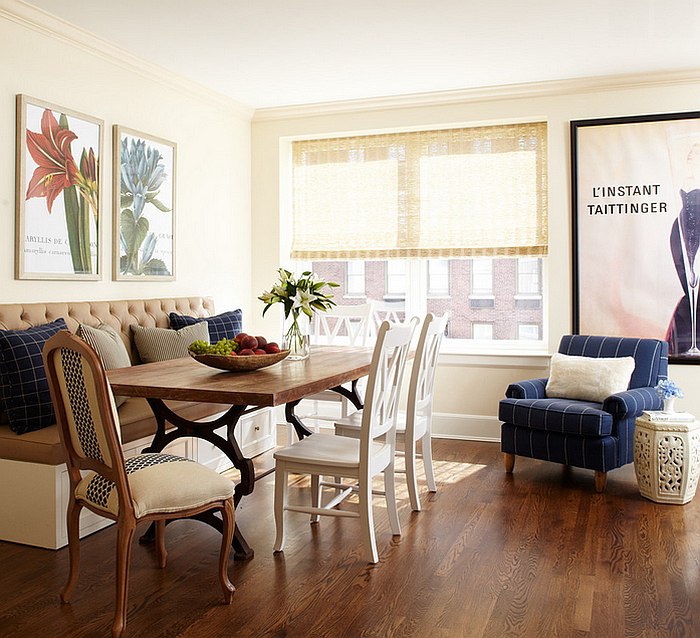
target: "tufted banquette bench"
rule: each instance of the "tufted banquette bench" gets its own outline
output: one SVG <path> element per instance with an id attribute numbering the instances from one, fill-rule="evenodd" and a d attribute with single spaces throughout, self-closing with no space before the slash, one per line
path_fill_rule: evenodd
<path id="1" fill-rule="evenodd" d="M 56 425 L 19 435 L 12 431 L 0 413 L 0 535 L 0 539 L 55 549 L 66 544 L 65 517 L 68 484 L 63 452 Z M 121 335 L 134 365 L 140 362 L 132 337 L 131 325 L 168 328 L 170 312 L 205 318 L 214 314 L 213 300 L 208 297 L 183 297 L 166 299 L 41 303 L 0 304 L 0 329 L 23 329 L 47 323 L 62 317 L 74 333 L 80 323 L 95 327 L 102 323 L 108 324 Z M 145 398 L 129 398 L 119 409 L 123 445 L 126 456 L 137 453 L 148 443 L 155 432 L 155 420 Z M 181 402 L 169 402 L 170 407 L 188 419 L 198 419 L 218 414 L 229 406 Z M 192 458 L 197 458 L 196 441 L 181 438 L 167 450 Z M 88 512 L 81 520 L 81 536 L 103 527 L 106 520 L 99 517 L 90 518 Z"/>

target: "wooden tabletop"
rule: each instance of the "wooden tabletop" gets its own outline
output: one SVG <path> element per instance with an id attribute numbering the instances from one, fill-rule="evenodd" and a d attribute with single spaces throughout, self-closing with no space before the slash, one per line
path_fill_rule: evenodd
<path id="1" fill-rule="evenodd" d="M 232 372 L 216 370 L 189 358 L 144 364 L 107 371 L 108 378 L 115 395 L 201 402 L 225 403 L 235 405 L 278 406 L 359 378 L 369 373 L 372 352 L 372 348 L 341 346 L 312 346 L 310 357 L 302 361 L 292 361 L 286 360 L 263 369 L 246 372 Z"/>

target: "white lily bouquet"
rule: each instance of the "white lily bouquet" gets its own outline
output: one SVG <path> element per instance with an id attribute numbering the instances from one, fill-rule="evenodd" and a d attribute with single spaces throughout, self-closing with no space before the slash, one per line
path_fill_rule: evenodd
<path id="1" fill-rule="evenodd" d="M 305 358 L 308 354 L 308 343 L 307 336 L 301 326 L 299 320 L 302 313 L 311 320 L 315 311 L 327 311 L 336 305 L 332 298 L 333 294 L 322 292 L 326 285 L 330 288 L 339 287 L 338 283 L 325 281 L 320 279 L 310 271 L 305 271 L 297 279 L 289 270 L 278 269 L 279 278 L 270 291 L 263 292 L 258 298 L 266 304 L 262 314 L 264 315 L 271 306 L 276 303 L 283 303 L 285 320 L 289 321 L 285 336 L 285 346 L 291 349 L 290 358 Z"/>

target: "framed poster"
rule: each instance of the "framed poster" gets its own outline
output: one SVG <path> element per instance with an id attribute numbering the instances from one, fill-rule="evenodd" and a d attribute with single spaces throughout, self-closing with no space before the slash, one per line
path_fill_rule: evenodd
<path id="1" fill-rule="evenodd" d="M 102 153 L 102 120 L 23 95 L 17 95 L 16 155 L 16 209 L 15 278 L 20 279 L 100 279 L 100 254 L 101 177 Z"/>
<path id="2" fill-rule="evenodd" d="M 681 113 L 576 121 L 571 122 L 572 171 L 573 307 L 573 333 L 658 338 L 669 342 L 669 359 L 676 363 L 700 363 L 700 333 L 698 329 L 700 264 L 700 112 Z"/>
<path id="3" fill-rule="evenodd" d="M 114 202 L 113 275 L 115 280 L 135 280 L 170 281 L 175 279 L 175 191 L 176 143 L 116 125 L 114 129 L 114 181 L 113 186 Z"/>

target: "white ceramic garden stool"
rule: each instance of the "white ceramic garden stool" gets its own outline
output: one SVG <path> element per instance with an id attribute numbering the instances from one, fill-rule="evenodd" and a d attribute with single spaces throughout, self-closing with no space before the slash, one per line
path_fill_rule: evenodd
<path id="1" fill-rule="evenodd" d="M 657 503 L 683 504 L 688 503 L 694 497 L 700 475 L 700 422 L 696 420 L 690 422 L 652 421 L 642 415 L 635 423 L 634 458 L 635 471 L 641 495 Z"/>

